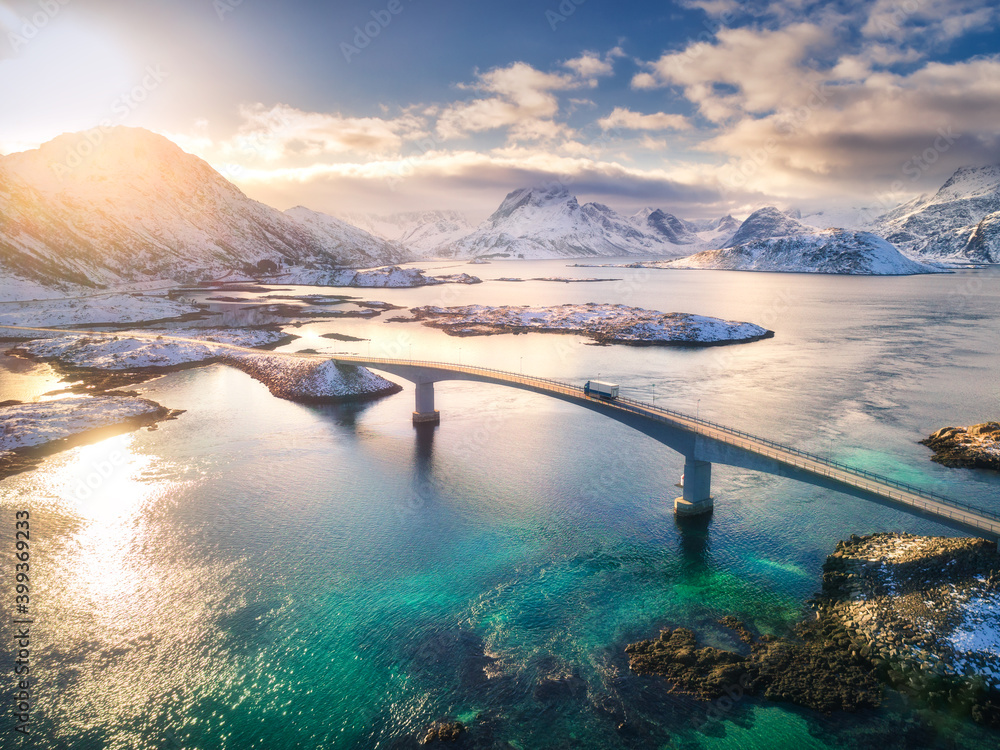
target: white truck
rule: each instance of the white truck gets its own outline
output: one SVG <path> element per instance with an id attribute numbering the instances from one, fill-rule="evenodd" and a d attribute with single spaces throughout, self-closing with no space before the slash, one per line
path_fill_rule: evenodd
<path id="1" fill-rule="evenodd" d="M 591 380 L 586 383 L 584 387 L 585 396 L 596 396 L 604 399 L 611 400 L 616 399 L 619 394 L 619 385 L 600 381 Z"/>

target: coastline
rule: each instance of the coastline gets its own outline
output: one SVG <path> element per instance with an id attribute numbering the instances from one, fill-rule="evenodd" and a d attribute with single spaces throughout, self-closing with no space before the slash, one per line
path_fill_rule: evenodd
<path id="1" fill-rule="evenodd" d="M 172 409 L 130 392 L 106 391 L 99 398 L 106 399 L 119 399 L 139 413 L 119 416 L 106 416 L 109 409 L 103 404 L 96 404 L 96 414 L 81 418 L 92 425 L 81 429 L 68 428 L 53 438 L 0 450 L 0 480 L 36 468 L 45 458 L 82 445 L 93 444 L 114 436 L 138 430 L 142 428 L 156 429 L 158 423 L 178 418 L 185 411 Z M 29 427 L 39 428 L 47 421 L 53 421 L 59 418 L 52 410 L 70 406 L 75 410 L 83 410 L 98 397 L 90 395 L 77 398 L 26 404 L 22 402 L 5 402 L 0 408 L 0 413 L 9 409 L 38 411 Z M 2 413 L 0 417 L 7 419 L 10 415 Z"/>
<path id="2" fill-rule="evenodd" d="M 823 566 L 823 590 L 807 603 L 813 613 L 795 626 L 793 635 L 778 637 L 765 635 L 755 639 L 735 617 L 719 620 L 751 645 L 749 655 L 699 645 L 695 633 L 688 628 L 664 629 L 657 638 L 630 644 L 625 648 L 633 673 L 663 681 L 668 692 L 677 692 L 712 702 L 735 691 L 767 700 L 792 703 L 825 713 L 876 708 L 885 701 L 885 690 L 893 690 L 923 707 L 968 716 L 977 723 L 1000 730 L 1000 560 L 995 543 L 984 540 L 883 533 L 841 541 Z"/>

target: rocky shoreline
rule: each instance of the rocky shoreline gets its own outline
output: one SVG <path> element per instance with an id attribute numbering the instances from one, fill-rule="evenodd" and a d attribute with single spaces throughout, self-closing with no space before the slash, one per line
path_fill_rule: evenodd
<path id="1" fill-rule="evenodd" d="M 402 387 L 362 367 L 341 364 L 325 359 L 305 359 L 293 360 L 287 357 L 278 358 L 265 355 L 242 355 L 223 358 L 223 363 L 240 370 L 267 386 L 273 396 L 300 403 L 315 404 L 329 404 L 372 400 L 403 391 Z"/>
<path id="2" fill-rule="evenodd" d="M 411 318 L 400 317 L 390 318 L 388 322 L 417 322 L 457 337 L 531 333 L 575 334 L 589 337 L 599 344 L 620 344 L 632 346 L 671 346 L 698 347 L 748 343 L 774 337 L 774 332 L 750 323 L 724 320 L 686 313 L 668 313 L 616 304 L 583 303 L 547 307 L 537 306 L 497 306 L 471 305 L 450 307 L 428 306 L 410 308 Z"/>
<path id="3" fill-rule="evenodd" d="M 824 566 L 822 592 L 809 602 L 814 614 L 796 626 L 792 637 L 755 636 L 731 616 L 719 621 L 751 645 L 749 655 L 698 645 L 695 634 L 687 628 L 664 629 L 657 638 L 630 644 L 626 649 L 633 673 L 665 679 L 668 690 L 710 701 L 737 694 L 793 703 L 826 713 L 874 708 L 882 704 L 885 689 L 893 689 L 925 706 L 967 716 L 984 725 L 1000 729 L 1000 560 L 995 543 L 979 539 L 916 537 L 905 534 L 876 534 L 840 542 Z"/>
<path id="4" fill-rule="evenodd" d="M 148 399 L 140 398 L 129 392 L 106 392 L 99 396 L 74 398 L 26 404 L 18 401 L 6 401 L 0 404 L 0 480 L 34 468 L 47 457 L 72 448 L 93 443 L 142 428 L 155 429 L 159 422 L 176 419 L 184 411 L 171 409 Z"/>
<path id="5" fill-rule="evenodd" d="M 244 346 L 239 337 L 249 332 L 199 332 L 202 338 L 178 337 L 148 333 L 100 336 L 70 335 L 25 342 L 5 352 L 10 355 L 48 363 L 70 384 L 67 389 L 71 392 L 97 394 L 113 389 L 135 385 L 176 371 L 219 363 L 241 370 L 265 385 L 277 397 L 302 403 L 338 403 L 370 400 L 400 392 L 401 387 L 361 367 L 338 365 L 330 360 L 299 358 L 267 351 L 298 338 L 278 331 L 260 329 L 254 348 L 259 354 L 228 347 L 227 336 Z"/>
<path id="6" fill-rule="evenodd" d="M 944 427 L 920 442 L 932 449 L 935 453 L 931 460 L 946 466 L 958 468 L 980 468 L 1000 471 L 1000 422 L 988 422 L 967 427 Z"/>

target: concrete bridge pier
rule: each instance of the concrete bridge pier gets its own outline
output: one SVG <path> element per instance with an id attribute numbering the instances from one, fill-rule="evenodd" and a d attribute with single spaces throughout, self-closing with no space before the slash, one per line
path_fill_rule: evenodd
<path id="1" fill-rule="evenodd" d="M 683 485 L 683 496 L 675 499 L 675 515 L 680 516 L 694 516 L 712 512 L 714 505 L 714 501 L 711 495 L 711 462 L 697 460 L 690 456 L 686 456 L 685 463 Z"/>
<path id="2" fill-rule="evenodd" d="M 412 419 L 414 425 L 440 424 L 440 412 L 434 409 L 434 381 L 429 382 L 420 382 L 416 383 L 415 392 L 415 408 Z"/>

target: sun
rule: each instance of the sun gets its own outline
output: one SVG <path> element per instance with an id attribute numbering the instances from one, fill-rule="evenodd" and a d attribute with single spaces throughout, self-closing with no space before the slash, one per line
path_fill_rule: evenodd
<path id="1" fill-rule="evenodd" d="M 33 148 L 64 132 L 87 130 L 119 116 L 113 109 L 114 102 L 133 89 L 144 67 L 132 59 L 113 35 L 73 16 L 70 7 L 52 3 L 62 9 L 49 14 L 40 11 L 35 19 L 18 17 L 7 6 L 0 4 L 0 31 L 14 56 L 0 59 L 0 89 L 3 93 L 4 124 L 0 139 L 0 152 L 7 153 Z M 40 24 L 43 15 L 47 23 Z"/>

